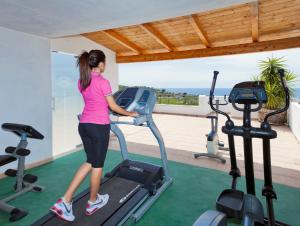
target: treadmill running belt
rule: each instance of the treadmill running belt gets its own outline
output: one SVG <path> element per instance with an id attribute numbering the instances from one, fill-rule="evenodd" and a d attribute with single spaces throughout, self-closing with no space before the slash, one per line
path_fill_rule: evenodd
<path id="1" fill-rule="evenodd" d="M 79 200 L 75 200 L 73 204 L 73 212 L 75 216 L 75 221 L 71 223 L 62 220 L 57 217 L 52 213 L 50 213 L 36 222 L 31 225 L 34 226 L 41 225 L 54 226 L 63 226 L 67 225 L 82 226 L 96 226 L 105 224 L 108 225 L 107 223 L 111 221 L 110 217 L 119 210 L 124 214 L 120 214 L 124 217 L 133 207 L 131 207 L 127 210 L 121 210 L 122 207 L 131 206 L 127 204 L 133 201 L 134 205 L 141 201 L 148 193 L 146 189 L 140 188 L 141 184 L 132 181 L 117 177 L 112 177 L 114 178 L 109 179 L 102 184 L 100 188 L 101 194 L 109 194 L 109 200 L 107 204 L 99 210 L 90 216 L 85 216 L 85 210 L 89 195 L 88 188 L 86 194 L 82 196 Z M 119 222 L 122 218 L 120 219 L 114 219 L 113 222 Z M 119 201 L 123 199 L 123 203 Z M 119 212 L 116 216 L 120 216 Z"/>

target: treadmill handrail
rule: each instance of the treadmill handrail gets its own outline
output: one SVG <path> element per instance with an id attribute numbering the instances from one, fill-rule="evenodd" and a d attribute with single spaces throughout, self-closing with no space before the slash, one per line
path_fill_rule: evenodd
<path id="1" fill-rule="evenodd" d="M 172 179 L 169 173 L 167 161 L 167 156 L 163 139 L 156 125 L 153 120 L 152 115 L 153 109 L 157 100 L 154 90 L 150 88 L 144 87 L 135 87 L 137 88 L 141 88 L 141 91 L 138 90 L 134 98 L 138 103 L 141 99 L 143 92 L 140 92 L 146 89 L 152 90 L 151 95 L 147 96 L 145 103 L 148 107 L 147 110 L 145 110 L 137 117 L 133 119 L 133 122 L 113 120 L 111 120 L 111 129 L 113 133 L 117 136 L 119 142 L 122 155 L 123 159 L 128 159 L 128 151 L 126 142 L 123 134 L 120 128 L 117 126 L 121 124 L 128 125 L 133 125 L 138 126 L 149 127 L 149 128 L 159 144 L 160 154 L 162 162 L 161 166 L 163 167 L 166 182 Z M 139 109 L 135 109 L 136 105 L 134 102 L 130 108 L 131 109 L 126 108 L 126 110 L 131 110 L 137 111 Z M 119 97 L 122 95 L 120 93 Z"/>
<path id="2" fill-rule="evenodd" d="M 151 115 L 147 115 L 147 124 L 151 131 L 155 137 L 159 145 L 160 153 L 162 164 L 162 166 L 164 170 L 165 180 L 167 181 L 172 180 L 172 179 L 169 172 L 168 165 L 167 153 L 166 153 L 164 141 L 161 135 L 161 134 L 153 120 Z"/>
<path id="3" fill-rule="evenodd" d="M 124 124 L 129 125 L 142 126 L 146 126 L 143 124 L 147 122 L 147 115 L 140 115 L 136 117 L 135 118 L 134 116 L 132 121 L 123 121 L 115 120 L 117 121 L 111 120 L 111 124 Z M 122 116 L 125 117 L 131 117 L 129 116 Z"/>
<path id="4" fill-rule="evenodd" d="M 119 121 L 117 122 L 111 122 L 111 124 L 119 124 L 128 125 L 141 126 L 148 127 L 148 126 L 144 124 L 138 125 L 133 122 Z"/>
<path id="5" fill-rule="evenodd" d="M 144 115 L 146 118 L 146 122 L 147 124 L 138 125 L 133 122 L 121 121 L 111 121 L 111 131 L 117 136 L 120 146 L 121 152 L 123 159 L 124 160 L 128 159 L 128 151 L 126 142 L 123 134 L 121 130 L 121 129 L 117 126 L 121 124 L 128 125 L 141 126 L 149 128 L 156 139 L 159 145 L 161 159 L 162 161 L 162 166 L 164 170 L 164 174 L 167 181 L 171 179 L 171 177 L 168 169 L 167 156 L 163 139 L 157 127 L 152 118 L 151 114 Z"/>

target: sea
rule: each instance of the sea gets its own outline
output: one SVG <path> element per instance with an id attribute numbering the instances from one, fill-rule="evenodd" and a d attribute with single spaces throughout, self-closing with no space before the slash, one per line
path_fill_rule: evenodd
<path id="1" fill-rule="evenodd" d="M 166 88 L 164 89 L 168 92 L 177 93 L 186 93 L 192 95 L 209 95 L 210 89 L 211 88 Z M 215 91 L 215 96 L 220 96 L 229 95 L 231 88 L 216 88 Z M 292 98 L 300 99 L 300 88 L 295 88 L 295 96 Z"/>

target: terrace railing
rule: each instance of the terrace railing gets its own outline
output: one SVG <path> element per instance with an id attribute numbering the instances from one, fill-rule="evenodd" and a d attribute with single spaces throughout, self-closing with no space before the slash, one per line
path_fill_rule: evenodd
<path id="1" fill-rule="evenodd" d="M 198 96 L 190 95 L 180 95 L 165 94 L 161 95 L 157 95 L 157 103 L 160 104 L 178 105 L 199 105 L 199 98 Z"/>

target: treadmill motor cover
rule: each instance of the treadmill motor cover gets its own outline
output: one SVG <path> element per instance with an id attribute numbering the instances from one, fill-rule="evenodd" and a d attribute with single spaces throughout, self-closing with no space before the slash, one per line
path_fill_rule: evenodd
<path id="1" fill-rule="evenodd" d="M 158 189 L 161 185 L 162 180 L 163 181 L 164 177 L 163 168 L 158 166 L 141 162 L 129 160 L 124 160 L 124 161 L 114 168 L 114 170 L 109 173 L 108 173 L 104 176 L 110 178 L 115 176 L 129 180 L 132 180 L 137 182 L 143 185 L 143 187 L 147 189 L 147 191 L 148 189 L 150 194 L 154 194 L 152 189 Z"/>

